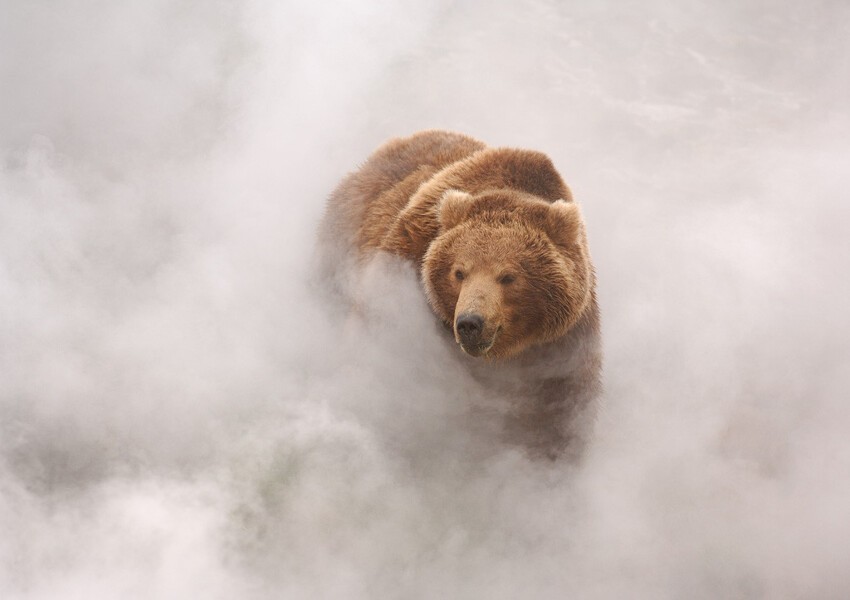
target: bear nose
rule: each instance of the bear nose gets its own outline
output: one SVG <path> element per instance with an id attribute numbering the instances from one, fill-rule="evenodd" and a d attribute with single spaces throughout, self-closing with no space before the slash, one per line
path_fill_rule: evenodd
<path id="1" fill-rule="evenodd" d="M 464 344 L 476 343 L 480 337 L 483 330 L 484 320 L 481 316 L 473 313 L 465 313 L 458 316 L 456 323 L 456 328 L 458 335 Z"/>

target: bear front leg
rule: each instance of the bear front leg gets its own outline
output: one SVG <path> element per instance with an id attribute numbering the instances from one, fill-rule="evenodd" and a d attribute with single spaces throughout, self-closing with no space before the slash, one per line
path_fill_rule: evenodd
<path id="1" fill-rule="evenodd" d="M 532 458 L 563 459 L 576 464 L 583 456 L 592 432 L 596 412 L 594 399 L 596 394 L 570 377 L 545 379 L 536 385 L 527 398 L 522 399 L 519 407 L 506 418 L 505 435 L 508 442 L 522 446 Z"/>

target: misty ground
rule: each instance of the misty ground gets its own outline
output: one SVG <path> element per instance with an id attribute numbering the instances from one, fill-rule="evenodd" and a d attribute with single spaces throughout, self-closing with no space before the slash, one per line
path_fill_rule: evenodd
<path id="1" fill-rule="evenodd" d="M 840 0 L 646 3 L 488 2 L 266 2 L 1 2 L 0 25 L 0 598 L 847 598 L 850 594 L 850 316 L 850 202 L 850 5 Z M 599 280 L 606 352 L 604 406 L 593 447 L 582 469 L 537 462 L 496 441 L 490 407 L 435 324 L 411 268 L 388 260 L 365 274 L 364 295 L 377 319 L 348 324 L 318 303 L 311 282 L 312 241 L 325 198 L 337 181 L 385 138 L 433 127 L 460 130 L 494 145 L 530 147 L 549 153 L 583 207 Z"/>

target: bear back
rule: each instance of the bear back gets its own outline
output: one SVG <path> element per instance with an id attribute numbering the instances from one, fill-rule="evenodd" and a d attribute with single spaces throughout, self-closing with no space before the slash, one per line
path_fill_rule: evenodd
<path id="1" fill-rule="evenodd" d="M 398 213 L 379 246 L 383 250 L 402 256 L 421 264 L 430 243 L 440 232 L 437 207 L 443 194 L 451 189 L 461 190 L 473 195 L 492 190 L 511 190 L 533 195 L 548 202 L 560 200 L 572 202 L 572 195 L 551 161 L 545 154 L 536 151 L 508 148 L 485 148 L 436 172 L 420 183 Z"/>

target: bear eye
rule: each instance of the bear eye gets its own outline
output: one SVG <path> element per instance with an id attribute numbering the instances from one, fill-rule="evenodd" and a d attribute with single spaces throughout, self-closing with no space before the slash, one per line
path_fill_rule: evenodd
<path id="1" fill-rule="evenodd" d="M 465 276 L 463 272 L 459 269 L 455 271 L 454 275 L 456 280 L 461 281 L 463 280 Z"/>
<path id="2" fill-rule="evenodd" d="M 503 285 L 507 285 L 513 283 L 515 280 L 515 275 L 508 273 L 502 275 L 498 278 L 498 282 Z"/>

